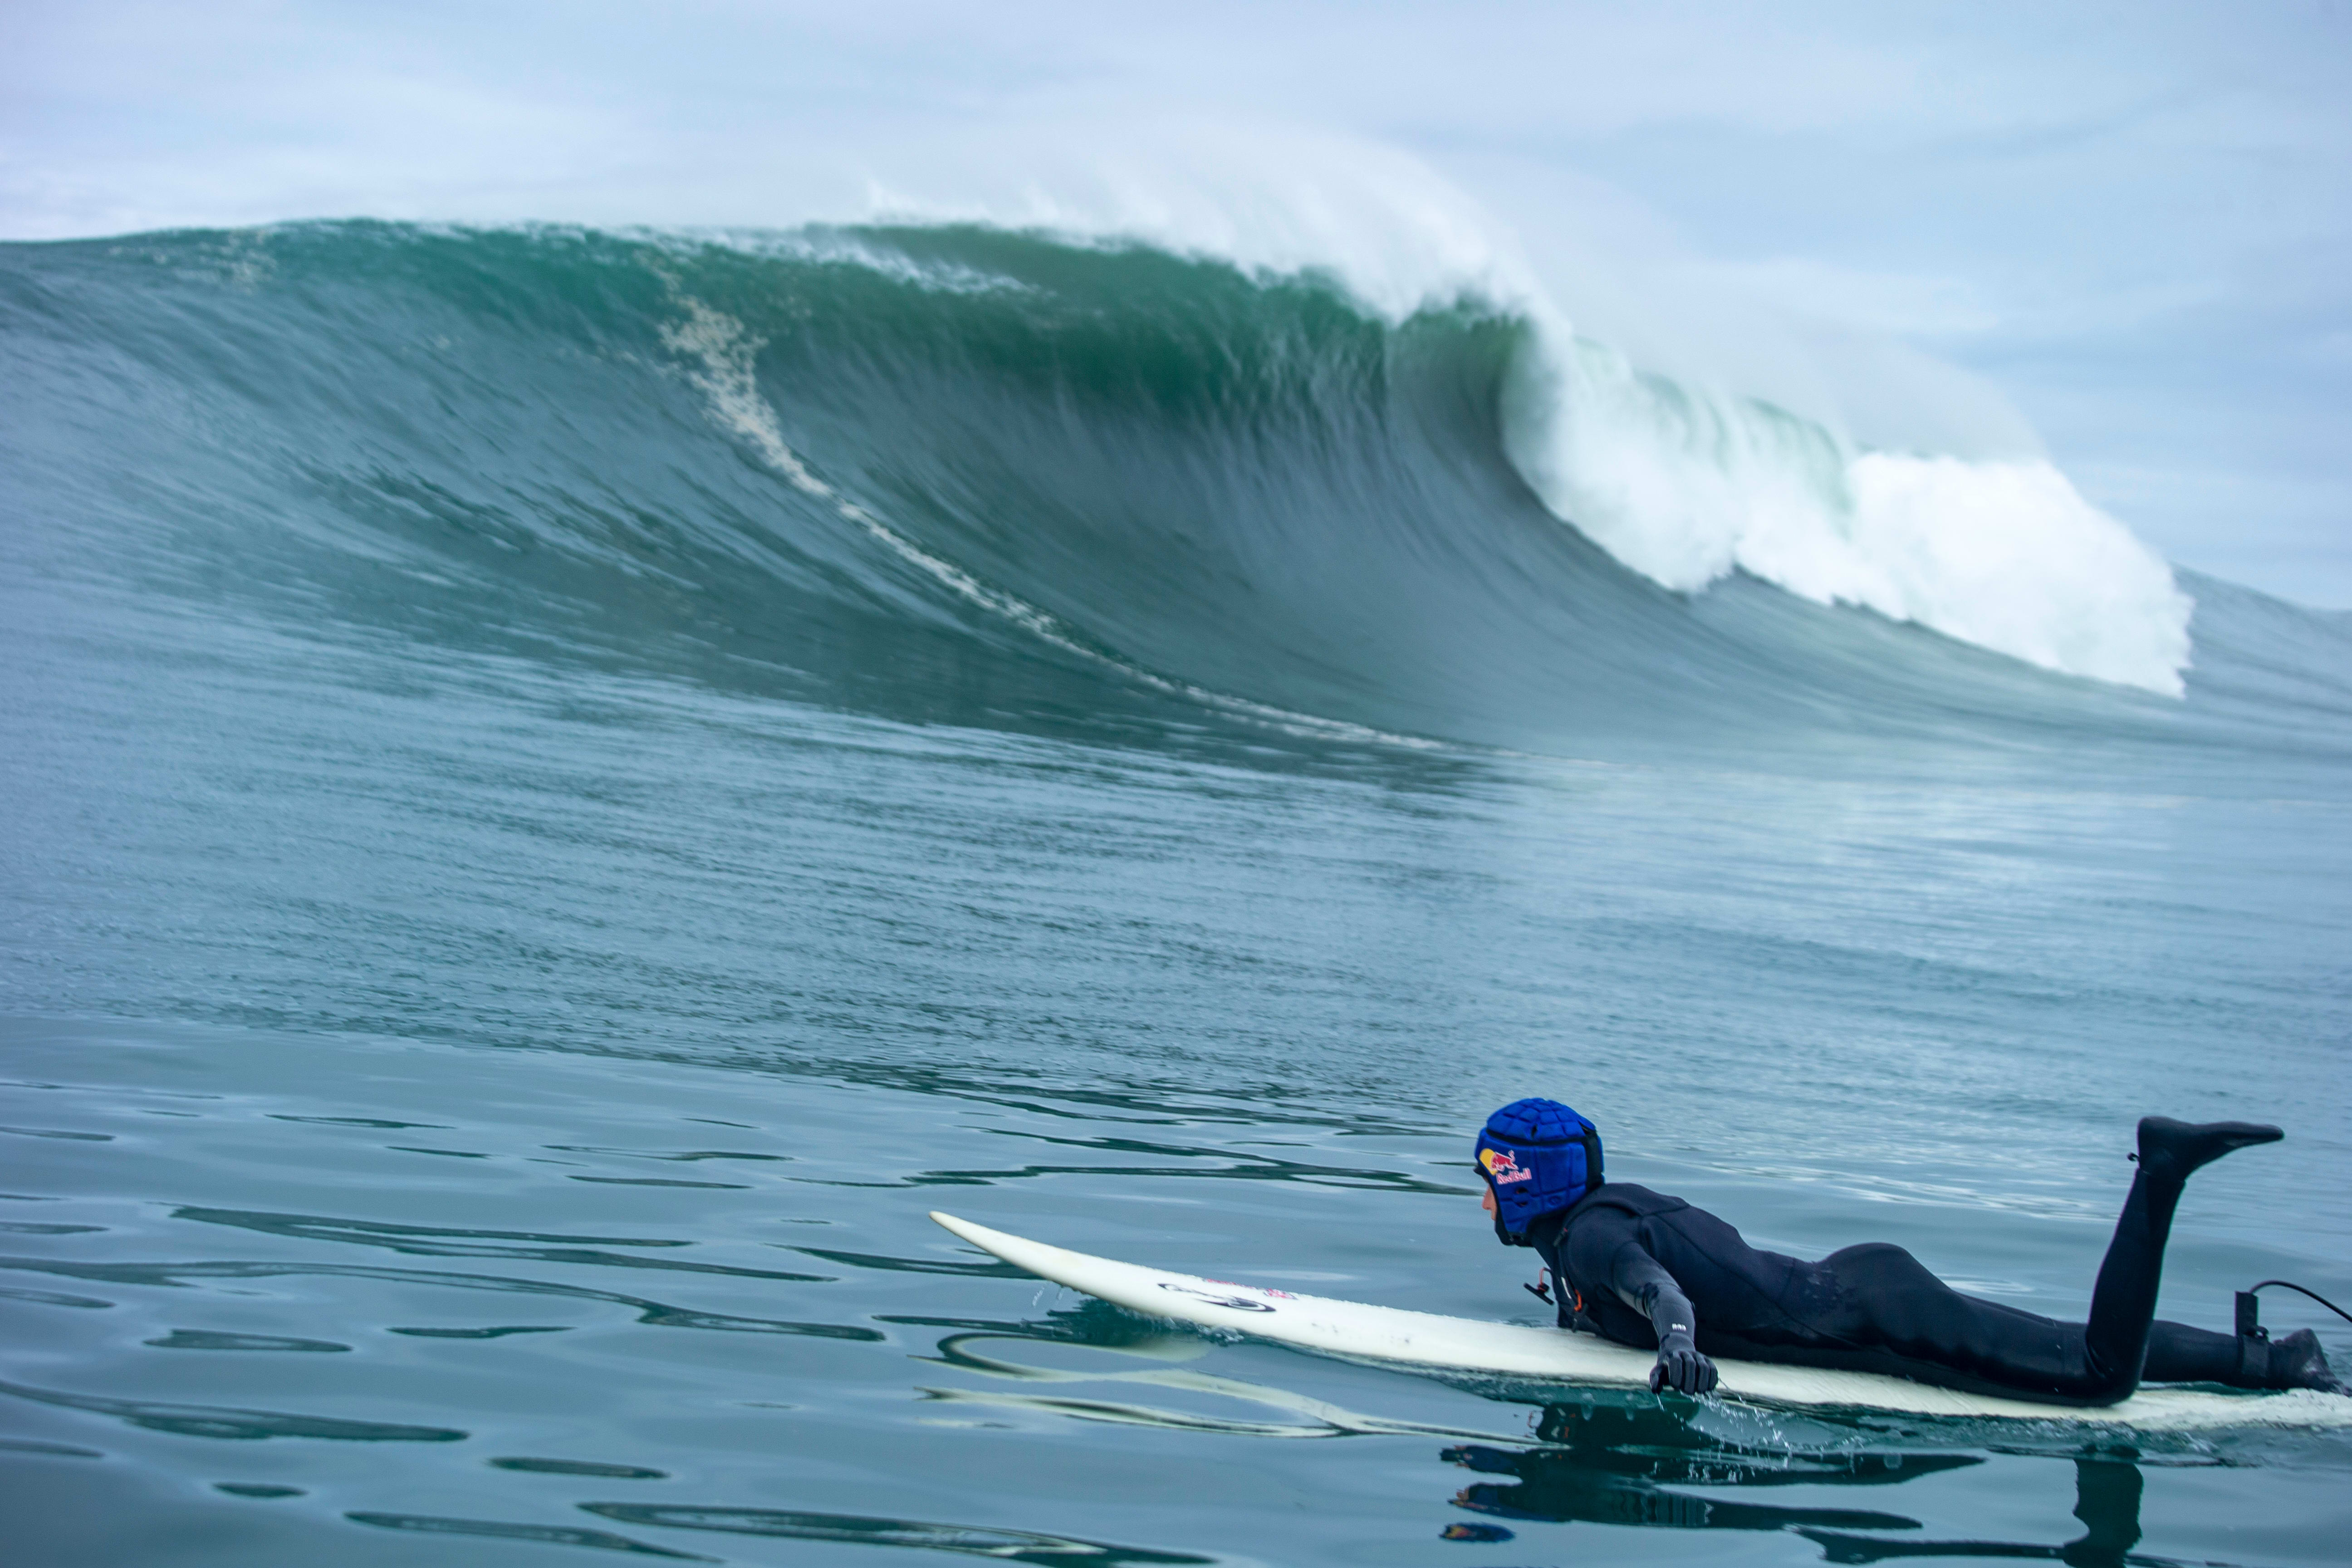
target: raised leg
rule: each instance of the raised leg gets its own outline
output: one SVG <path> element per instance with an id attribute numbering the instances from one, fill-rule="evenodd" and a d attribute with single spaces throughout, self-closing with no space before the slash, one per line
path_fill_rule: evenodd
<path id="1" fill-rule="evenodd" d="M 2152 1116 L 2138 1123 L 2138 1168 L 2096 1280 L 2084 1345 L 2091 1378 L 2102 1399 L 2125 1397 L 2139 1381 L 2146 1357 L 2170 1225 L 2188 1177 L 2197 1169 L 2237 1149 L 2280 1140 L 2284 1134 L 2275 1126 L 2241 1122 L 2189 1123 Z"/>

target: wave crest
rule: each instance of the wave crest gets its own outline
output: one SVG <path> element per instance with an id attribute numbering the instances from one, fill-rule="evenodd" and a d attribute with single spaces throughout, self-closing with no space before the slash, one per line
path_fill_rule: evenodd
<path id="1" fill-rule="evenodd" d="M 1817 603 L 1857 605 L 2060 672 L 2182 696 L 2193 602 L 2177 588 L 2170 567 L 2116 521 L 2090 504 L 2050 462 L 1854 451 L 1824 426 L 1758 403 L 1709 395 L 1637 370 L 1612 351 L 1550 331 L 1537 337 L 1538 353 L 1516 377 L 1505 435 L 1511 458 L 1549 506 L 1620 561 L 1665 587 L 1692 594 L 1738 570 Z"/>

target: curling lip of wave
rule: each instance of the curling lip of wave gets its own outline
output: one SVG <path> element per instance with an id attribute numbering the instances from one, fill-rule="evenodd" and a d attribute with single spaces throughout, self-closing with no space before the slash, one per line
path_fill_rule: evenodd
<path id="1" fill-rule="evenodd" d="M 1693 594 L 1738 570 L 1822 605 L 1853 605 L 2065 674 L 2183 696 L 2193 606 L 2165 562 L 2043 460 L 1979 461 L 1934 452 L 1857 451 L 1826 426 L 1718 389 L 1643 373 L 1611 347 L 1580 336 L 1516 242 L 1469 199 L 1412 158 L 1293 142 L 1291 174 L 1201 169 L 1163 149 L 1108 194 L 1059 201 L 1033 191 L 1001 215 L 986 205 L 938 208 L 898 195 L 886 203 L 918 222 L 941 219 L 1079 243 L 1130 243 L 1231 263 L 1263 279 L 1318 271 L 1339 279 L 1363 308 L 1396 324 L 1417 310 L 1489 300 L 1532 326 L 1509 403 L 1505 451 L 1547 507 L 1630 568 L 1675 591 Z"/>

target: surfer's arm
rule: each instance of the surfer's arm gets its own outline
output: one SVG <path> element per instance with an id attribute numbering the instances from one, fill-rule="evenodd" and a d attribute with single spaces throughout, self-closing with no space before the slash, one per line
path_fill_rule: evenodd
<path id="1" fill-rule="evenodd" d="M 1696 1316 L 1685 1293 L 1669 1272 L 1639 1242 L 1628 1240 L 1614 1252 L 1606 1278 L 1620 1299 L 1649 1318 L 1659 1346 L 1658 1358 L 1650 1376 L 1653 1392 L 1670 1386 L 1682 1393 L 1694 1394 L 1710 1392 L 1717 1383 L 1716 1365 L 1696 1347 Z"/>

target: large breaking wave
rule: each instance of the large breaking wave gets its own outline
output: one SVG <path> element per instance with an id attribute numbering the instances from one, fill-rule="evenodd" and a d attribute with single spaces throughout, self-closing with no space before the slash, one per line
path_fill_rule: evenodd
<path id="1" fill-rule="evenodd" d="M 1396 152 L 1264 129 L 1245 145 L 1218 125 L 1195 125 L 1173 142 L 1106 149 L 1092 176 L 1031 144 L 1008 148 L 1013 166 L 1040 171 L 1040 184 L 970 205 L 877 195 L 885 209 L 971 216 L 1230 260 L 1262 278 L 1326 270 L 1391 324 L 1474 298 L 1525 324 L 1504 406 L 1505 451 L 1550 510 L 1633 569 L 1671 590 L 1693 593 L 1739 571 L 1818 603 L 1857 605 L 2052 669 L 2180 696 L 2192 605 L 2161 559 L 2078 493 L 2018 417 L 1984 387 L 1956 394 L 1952 373 L 1885 344 L 1853 360 L 1853 344 L 1809 343 L 1722 300 L 1687 298 L 1626 271 L 1633 258 L 1565 235 L 1538 251 L 1444 178 Z M 1639 361 L 1613 344 L 1612 330 L 1660 354 L 1659 328 L 1687 341 L 1695 315 L 1701 343 Z M 1824 382 L 1818 363 L 1824 352 L 1849 362 Z M 1590 306 L 1605 324 L 1596 338 L 1578 318 Z M 950 185 L 985 187 L 968 172 Z"/>
<path id="2" fill-rule="evenodd" d="M 1206 709 L 1313 732 L 1449 739 L 1587 755 L 1834 733 L 2167 727 L 2187 656 L 2189 604 L 2166 568 L 2044 465 L 1858 450 L 1822 425 L 1643 374 L 1534 310 L 1474 295 L 1403 309 L 1372 307 L 1337 278 L 967 225 L 814 229 L 719 241 L 568 230 L 449 230 L 355 223 L 5 248 L 0 287 L 8 344 L 9 505 L 43 566 L 463 643 L 695 662 L 697 668 L 894 714 L 1093 722 L 1112 710 Z"/>

